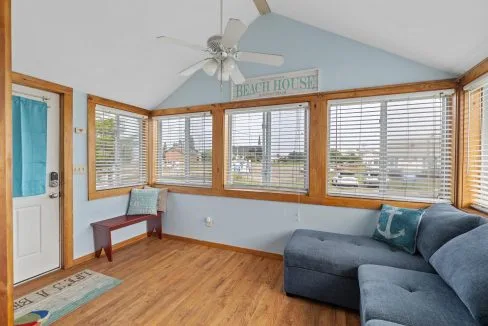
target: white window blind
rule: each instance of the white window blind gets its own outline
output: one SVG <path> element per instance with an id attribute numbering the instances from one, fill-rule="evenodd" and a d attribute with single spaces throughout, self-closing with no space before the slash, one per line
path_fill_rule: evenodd
<path id="1" fill-rule="evenodd" d="M 180 184 L 194 186 L 210 187 L 212 184 L 212 116 L 210 112 L 187 114 L 157 118 L 155 153 L 156 161 L 156 182 L 160 184 Z"/>
<path id="2" fill-rule="evenodd" d="M 139 115 L 128 112 L 98 105 L 95 107 L 95 122 L 96 144 L 95 164 L 96 168 L 96 189 L 99 190 L 109 189 L 146 184 L 148 179 L 147 166 L 148 123 L 146 116 Z"/>
<path id="3" fill-rule="evenodd" d="M 327 192 L 332 196 L 360 197 L 425 202 L 450 202 L 452 186 L 453 124 L 453 91 L 430 93 L 419 93 L 370 98 L 342 100 L 329 102 L 328 165 Z"/>
<path id="4" fill-rule="evenodd" d="M 488 90 L 488 78 L 482 78 L 466 87 L 467 94 L 468 108 L 465 114 L 465 137 L 466 147 L 465 162 L 468 187 L 471 198 L 470 203 L 476 208 L 488 212 L 488 113 L 488 101 L 486 101 L 486 93 Z"/>
<path id="5" fill-rule="evenodd" d="M 309 135 L 308 128 L 309 124 L 308 117 L 308 103 L 299 104 L 230 110 L 226 111 L 227 138 L 225 151 L 226 163 L 226 179 L 225 184 L 226 188 L 245 188 L 295 192 L 302 193 L 308 191 L 308 139 Z"/>

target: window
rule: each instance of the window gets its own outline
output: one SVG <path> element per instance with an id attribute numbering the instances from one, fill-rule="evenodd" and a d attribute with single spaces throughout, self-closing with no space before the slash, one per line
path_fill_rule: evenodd
<path id="1" fill-rule="evenodd" d="M 260 189 L 306 193 L 308 189 L 308 103 L 262 107 L 244 109 L 226 110 L 227 141 L 225 150 L 226 166 L 226 173 L 225 188 Z"/>
<path id="2" fill-rule="evenodd" d="M 465 160 L 469 198 L 468 202 L 475 208 L 488 212 L 488 113 L 488 105 L 486 99 L 486 94 L 488 90 L 488 76 L 470 84 L 465 87 L 466 92 L 467 107 L 465 121 L 467 124 L 465 140 L 466 144 L 466 151 Z"/>
<path id="3" fill-rule="evenodd" d="M 450 202 L 452 190 L 453 120 L 453 91 L 431 93 L 418 93 L 402 95 L 329 101 L 329 113 L 327 191 L 328 195 L 335 196 L 376 198 L 407 201 L 430 202 Z"/>
<path id="4" fill-rule="evenodd" d="M 148 122 L 146 116 L 111 108 L 97 104 L 95 108 L 95 160 L 96 182 L 96 190 L 102 190 L 134 186 L 146 184 L 148 180 L 147 165 Z"/>
<path id="5" fill-rule="evenodd" d="M 156 141 L 155 148 L 156 166 L 155 170 L 156 176 L 156 183 L 163 184 L 169 184 L 210 187 L 212 184 L 212 116 L 209 112 L 201 113 L 178 115 L 156 118 Z"/>

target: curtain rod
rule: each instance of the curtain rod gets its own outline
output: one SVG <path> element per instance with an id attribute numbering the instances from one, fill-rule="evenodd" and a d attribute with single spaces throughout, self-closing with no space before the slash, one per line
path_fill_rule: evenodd
<path id="1" fill-rule="evenodd" d="M 13 93 L 24 95 L 28 96 L 35 97 L 42 99 L 43 101 L 47 101 L 51 99 L 50 98 L 45 96 L 33 94 L 28 93 L 15 90 L 13 90 Z"/>

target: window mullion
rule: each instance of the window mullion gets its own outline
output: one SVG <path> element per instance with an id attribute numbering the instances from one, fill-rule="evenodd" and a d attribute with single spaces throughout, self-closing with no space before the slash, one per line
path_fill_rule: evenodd
<path id="1" fill-rule="evenodd" d="M 117 113 L 116 117 L 115 138 L 115 153 L 114 157 L 115 167 L 114 179 L 117 187 L 121 184 L 121 169 L 120 148 L 120 117 Z"/>
<path id="2" fill-rule="evenodd" d="M 271 181 L 271 141 L 271 112 L 263 112 L 263 139 L 264 151 L 262 161 L 262 176 L 263 184 L 270 187 Z"/>
<path id="3" fill-rule="evenodd" d="M 190 178 L 190 169 L 191 151 L 190 140 L 191 134 L 190 130 L 191 126 L 190 117 L 186 117 L 185 119 L 185 123 L 184 154 L 184 163 L 185 175 L 185 179 L 187 182 Z"/>
<path id="4" fill-rule="evenodd" d="M 388 105 L 387 101 L 382 101 L 380 109 L 380 150 L 379 173 L 379 191 L 380 197 L 386 197 L 388 178 L 388 116 Z"/>

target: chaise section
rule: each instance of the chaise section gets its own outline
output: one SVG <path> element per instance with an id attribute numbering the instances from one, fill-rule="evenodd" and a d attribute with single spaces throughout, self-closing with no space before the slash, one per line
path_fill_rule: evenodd
<path id="1" fill-rule="evenodd" d="M 382 325 L 376 322 L 381 321 L 396 323 L 402 325 L 428 326 L 435 325 L 478 325 L 466 307 L 452 289 L 444 282 L 440 276 L 435 274 L 376 265 L 361 265 L 359 269 L 359 282 L 361 297 L 361 317 L 363 325 Z"/>
<path id="2" fill-rule="evenodd" d="M 310 298 L 354 309 L 359 309 L 359 289 L 357 279 L 358 267 L 363 264 L 376 264 L 416 270 L 430 273 L 435 271 L 420 255 L 412 255 L 367 237 L 337 234 L 319 231 L 298 229 L 294 232 L 285 249 L 284 256 L 285 271 L 284 280 L 285 293 Z"/>

